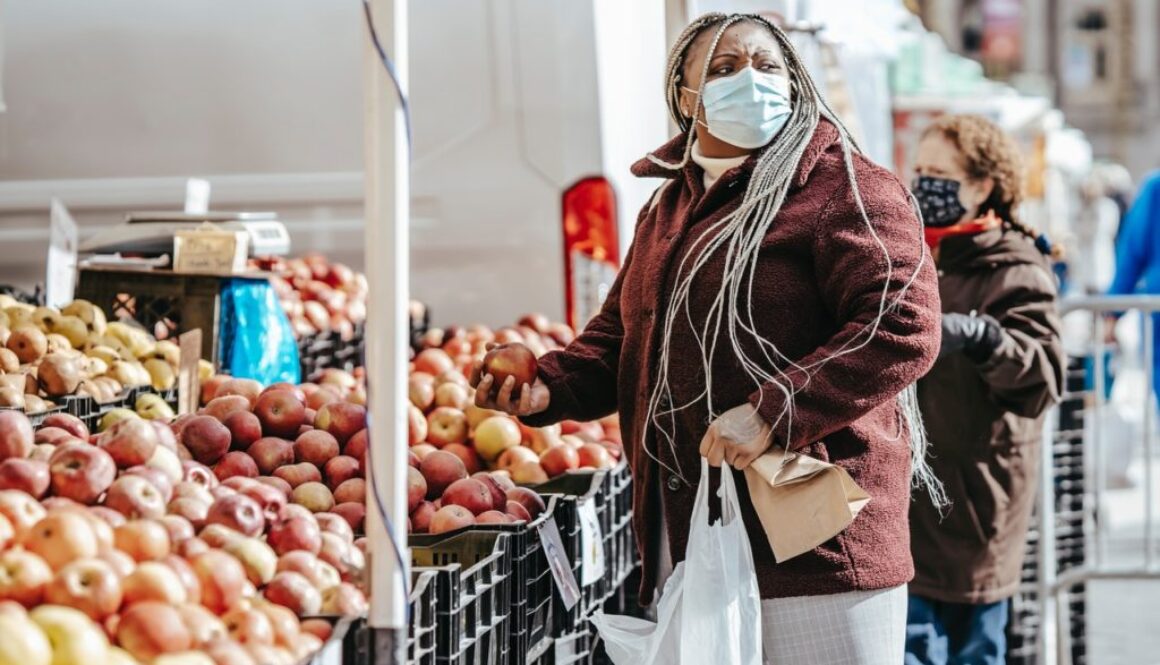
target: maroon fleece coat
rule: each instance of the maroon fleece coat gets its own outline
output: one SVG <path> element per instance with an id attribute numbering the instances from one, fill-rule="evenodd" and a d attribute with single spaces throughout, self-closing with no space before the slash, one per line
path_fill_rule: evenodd
<path id="1" fill-rule="evenodd" d="M 792 428 L 779 416 L 785 403 L 781 390 L 757 385 L 744 374 L 725 339 L 712 359 L 714 406 L 718 413 L 749 401 L 772 423 L 779 443 L 843 466 L 872 499 L 848 529 L 815 550 L 778 564 L 745 491 L 740 494 L 763 599 L 886 588 L 906 583 L 913 575 L 907 519 L 910 498 L 908 433 L 895 397 L 932 367 L 939 346 L 940 312 L 936 275 L 904 187 L 892 174 L 861 157 L 853 158 L 864 207 L 893 263 L 888 289 L 895 294 L 919 271 L 905 298 L 886 315 L 869 343 L 806 372 L 789 371 L 797 390 Z M 650 603 L 656 583 L 660 519 L 665 519 L 674 564 L 683 560 L 700 470 L 699 444 L 708 426 L 705 401 L 676 413 L 674 449 L 657 442 L 655 429 L 645 417 L 657 370 L 664 311 L 673 291 L 679 264 L 702 231 L 739 206 L 756 159 L 755 155 L 704 190 L 702 169 L 692 163 L 675 173 L 642 159 L 632 169 L 637 176 L 673 178 L 641 213 L 627 258 L 599 314 L 565 350 L 542 357 L 539 371 L 551 394 L 549 410 L 524 420 L 538 426 L 565 419 L 590 420 L 619 410 L 626 451 L 634 478 L 634 526 L 644 565 L 640 602 Z M 835 127 L 823 120 L 801 160 L 789 194 L 764 241 L 753 286 L 753 316 L 759 333 L 800 365 L 811 365 L 866 337 L 866 326 L 876 317 L 887 276 L 887 260 L 856 208 Z M 673 399 L 682 403 L 700 394 L 705 383 L 699 346 L 683 318 L 671 336 Z M 723 260 L 718 255 L 702 270 L 689 296 L 693 321 L 703 321 L 720 285 Z M 686 139 L 680 135 L 654 153 L 669 162 L 678 161 Z M 644 450 L 649 449 L 685 479 L 663 470 Z M 743 490 L 744 474 L 734 473 Z"/>

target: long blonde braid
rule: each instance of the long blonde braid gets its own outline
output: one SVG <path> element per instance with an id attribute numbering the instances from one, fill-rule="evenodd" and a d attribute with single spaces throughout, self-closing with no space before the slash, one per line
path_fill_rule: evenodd
<path id="1" fill-rule="evenodd" d="M 828 107 L 788 38 L 780 29 L 759 15 L 710 13 L 699 17 L 680 34 L 670 53 L 665 80 L 666 101 L 672 118 L 688 136 L 681 160 L 673 164 L 649 154 L 650 161 L 676 171 L 688 165 L 695 134 L 693 120 L 683 113 L 680 104 L 680 85 L 688 49 L 703 31 L 716 25 L 716 31 L 709 45 L 692 116 L 697 116 L 712 56 L 724 32 L 733 24 L 747 20 L 765 26 L 779 43 L 787 65 L 794 97 L 793 113 L 775 140 L 760 152 L 742 202 L 736 210 L 708 228 L 696 238 L 677 269 L 677 285 L 665 311 L 659 371 L 646 416 L 672 452 L 678 469 L 667 467 L 644 443 L 646 452 L 663 467 L 684 480 L 672 431 L 661 422 L 705 399 L 710 421 L 718 415 L 713 404 L 711 363 L 725 323 L 730 346 L 747 375 L 758 385 L 774 385 L 784 394 L 784 406 L 773 427 L 786 418 L 788 431 L 792 431 L 795 389 L 786 372 L 793 369 L 809 378 L 825 361 L 863 348 L 875 335 L 883 317 L 899 305 L 921 270 L 921 262 L 893 300 L 889 293 L 894 267 L 888 251 L 873 226 L 863 204 L 854 170 L 853 153 L 859 150 L 836 114 Z M 823 117 L 838 127 L 847 172 L 856 204 L 869 232 L 885 256 L 886 273 L 877 317 L 830 357 L 809 366 L 800 366 L 759 334 L 753 315 L 753 288 L 761 245 L 791 186 L 800 161 Z M 682 404 L 673 403 L 670 383 L 671 337 L 681 311 L 701 350 L 705 385 L 701 393 Z M 911 434 L 912 475 L 915 485 L 925 486 L 937 505 L 945 504 L 945 494 L 926 462 L 927 441 L 913 385 L 898 397 Z M 692 317 L 689 294 L 701 269 L 724 247 L 723 283 L 700 326 Z M 752 357 L 741 341 L 744 337 L 757 344 L 761 357 Z"/>

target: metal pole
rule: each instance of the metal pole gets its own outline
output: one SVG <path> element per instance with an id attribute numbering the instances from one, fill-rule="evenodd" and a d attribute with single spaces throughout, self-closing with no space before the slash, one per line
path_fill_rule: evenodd
<path id="1" fill-rule="evenodd" d="M 406 373 L 409 338 L 409 153 L 404 115 L 391 82 L 370 38 L 369 30 L 364 30 L 364 63 L 365 263 L 369 289 L 367 331 L 367 370 L 371 448 L 369 477 L 373 491 L 368 492 L 366 521 L 370 562 L 370 609 L 367 621 L 373 632 L 372 661 L 377 664 L 402 665 L 406 660 L 406 581 L 409 574 L 409 555 L 406 545 L 406 447 L 398 444 L 407 440 L 406 405 Z M 381 44 L 393 61 L 402 91 L 408 90 L 407 0 L 369 0 Z M 377 503 L 380 499 L 404 557 L 400 560 Z"/>
<path id="2" fill-rule="evenodd" d="M 1152 569 L 1154 554 L 1152 545 L 1153 525 L 1153 487 L 1154 483 L 1153 470 L 1153 411 L 1154 407 L 1153 386 L 1155 377 L 1154 358 L 1155 324 L 1152 312 L 1140 311 L 1145 320 L 1144 326 L 1143 353 L 1147 381 L 1143 391 L 1145 404 L 1144 409 L 1143 441 L 1144 451 L 1144 562 L 1145 568 Z"/>
<path id="3" fill-rule="evenodd" d="M 1059 407 L 1054 407 L 1045 415 L 1045 425 L 1043 429 L 1038 496 L 1039 545 L 1038 560 L 1039 577 L 1037 590 L 1040 607 L 1040 621 L 1037 638 L 1037 650 L 1041 665 L 1053 665 L 1057 662 L 1056 617 L 1057 599 L 1056 594 L 1057 568 L 1056 543 L 1054 530 L 1055 520 L 1054 464 L 1053 460 L 1056 425 L 1059 421 Z"/>
<path id="4" fill-rule="evenodd" d="M 1094 555 L 1096 566 L 1100 565 L 1105 559 L 1106 554 L 1104 540 L 1105 524 L 1099 513 L 1106 490 L 1107 458 L 1102 425 L 1104 409 L 1106 385 L 1105 376 L 1106 369 L 1105 356 L 1105 347 L 1106 323 L 1103 314 L 1095 314 L 1095 343 L 1093 363 L 1094 379 L 1094 408 L 1092 414 L 1092 445 L 1089 450 L 1094 456 L 1094 495 L 1092 515 L 1094 522 L 1094 536 L 1095 540 Z"/>

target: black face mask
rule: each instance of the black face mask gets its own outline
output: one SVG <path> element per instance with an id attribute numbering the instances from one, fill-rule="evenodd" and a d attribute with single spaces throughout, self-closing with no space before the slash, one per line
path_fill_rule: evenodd
<path id="1" fill-rule="evenodd" d="M 950 226 L 958 222 L 968 213 L 958 196 L 961 184 L 956 180 L 926 176 L 919 176 L 914 182 L 913 193 L 919 205 L 923 218 L 924 225 L 937 228 Z"/>

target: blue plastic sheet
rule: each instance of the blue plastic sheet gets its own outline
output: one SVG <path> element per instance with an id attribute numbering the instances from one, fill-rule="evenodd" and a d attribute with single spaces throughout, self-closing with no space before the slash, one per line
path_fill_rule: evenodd
<path id="1" fill-rule="evenodd" d="M 300 383 L 301 373 L 298 347 L 289 321 L 271 285 L 266 280 L 232 279 L 224 281 L 221 296 L 220 344 L 219 357 L 222 370 L 235 377 L 254 379 L 265 385 L 279 382 Z"/>

